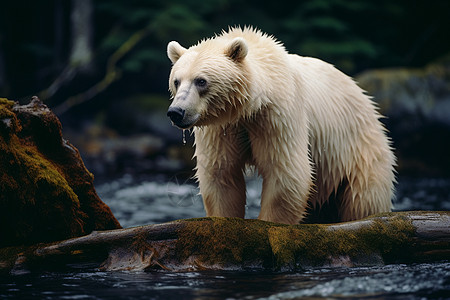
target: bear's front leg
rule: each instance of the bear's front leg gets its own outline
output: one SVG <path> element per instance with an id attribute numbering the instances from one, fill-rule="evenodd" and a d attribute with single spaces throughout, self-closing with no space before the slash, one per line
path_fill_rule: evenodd
<path id="1" fill-rule="evenodd" d="M 297 224 L 302 220 L 305 214 L 309 196 L 313 185 L 312 174 L 312 169 L 308 151 L 308 136 L 306 124 L 301 122 L 302 118 L 296 120 L 291 123 L 286 123 L 296 127 L 289 127 L 285 123 L 275 121 L 283 118 L 279 117 L 274 120 L 269 119 L 272 115 L 268 114 L 262 123 L 267 124 L 273 124 L 278 126 L 267 126 L 261 129 L 257 126 L 254 126 L 252 131 L 249 130 L 250 139 L 252 142 L 252 150 L 253 158 L 257 168 L 263 179 L 263 183 L 261 199 L 261 210 L 258 219 L 274 222 L 289 224 Z"/>
<path id="2" fill-rule="evenodd" d="M 263 173 L 263 185 L 261 199 L 261 210 L 258 219 L 273 222 L 289 224 L 298 224 L 303 218 L 306 212 L 307 203 L 310 191 L 312 185 L 310 176 L 307 172 L 302 174 L 285 172 L 285 170 L 279 170 L 275 167 L 271 171 Z"/>
<path id="3" fill-rule="evenodd" d="M 206 128 L 196 129 L 195 134 L 196 146 L 195 155 L 197 159 L 197 168 L 196 176 L 199 182 L 200 191 L 203 201 L 207 216 L 234 217 L 244 218 L 245 214 L 246 192 L 243 170 L 245 166 L 246 154 L 250 147 L 246 144 L 249 140 L 245 138 L 245 134 L 236 129 L 228 130 L 225 135 L 223 129 L 218 129 L 211 126 Z"/>

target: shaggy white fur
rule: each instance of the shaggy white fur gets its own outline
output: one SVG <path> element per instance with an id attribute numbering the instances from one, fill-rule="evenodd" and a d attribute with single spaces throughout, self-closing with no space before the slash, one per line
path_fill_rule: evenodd
<path id="1" fill-rule="evenodd" d="M 168 114 L 174 125 L 184 129 L 194 127 L 197 164 L 196 174 L 207 215 L 212 216 L 244 217 L 246 197 L 243 171 L 247 165 L 254 165 L 263 178 L 260 219 L 269 221 L 293 224 L 302 221 L 307 210 L 320 210 L 331 198 L 335 203 L 339 222 L 362 218 L 374 213 L 390 211 L 395 179 L 394 170 L 395 158 L 373 102 L 350 78 L 329 64 L 317 59 L 288 54 L 283 45 L 272 37 L 251 28 L 231 28 L 228 32 L 202 41 L 187 49 L 174 42 L 168 44 L 168 55 L 173 63 L 169 85 L 173 98 Z"/>

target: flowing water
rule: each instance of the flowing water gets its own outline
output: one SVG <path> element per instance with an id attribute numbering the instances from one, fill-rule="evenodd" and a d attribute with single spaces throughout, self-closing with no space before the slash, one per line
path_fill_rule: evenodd
<path id="1" fill-rule="evenodd" d="M 62 266 L 60 270 L 48 272 L 37 272 L 12 276 L 0 276 L 0 299 L 450 299 L 450 262 L 445 261 L 429 264 L 400 264 L 372 267 L 344 268 L 324 268 L 285 273 L 212 271 L 171 273 L 167 272 L 100 272 L 90 264 Z M 127 175 L 121 178 L 97 185 L 97 190 L 102 200 L 108 204 L 119 221 L 125 227 L 164 222 L 179 219 L 205 216 L 196 185 L 181 175 L 168 179 L 164 177 L 137 178 Z M 395 205 L 397 210 L 450 210 L 450 179 L 430 178 L 413 179 L 409 178 L 400 178 L 397 190 L 397 198 Z M 259 211 L 260 178 L 248 178 L 247 189 L 248 204 L 246 210 L 246 218 L 256 218 Z"/>

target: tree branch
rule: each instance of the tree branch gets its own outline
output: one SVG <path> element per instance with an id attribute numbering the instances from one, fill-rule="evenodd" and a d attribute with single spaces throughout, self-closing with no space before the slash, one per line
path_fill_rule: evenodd
<path id="1" fill-rule="evenodd" d="M 117 67 L 117 63 L 137 45 L 142 40 L 150 33 L 150 27 L 148 26 L 132 34 L 125 43 L 120 46 L 107 60 L 105 74 L 102 79 L 87 90 L 69 98 L 60 104 L 51 109 L 57 115 L 61 115 L 73 107 L 89 100 L 105 90 L 114 82 L 121 78 L 121 70 Z M 38 93 L 39 97 L 42 99 L 47 99 L 53 96 L 65 82 L 69 81 L 75 77 L 79 70 L 79 66 L 70 64 L 63 71 L 53 83 L 46 89 Z"/>
<path id="2" fill-rule="evenodd" d="M 110 86 L 110 85 L 121 77 L 121 70 L 117 67 L 117 63 L 128 53 L 142 40 L 150 33 L 150 29 L 148 26 L 132 34 L 128 40 L 117 49 L 109 58 L 106 65 L 106 70 L 104 78 L 86 91 L 71 97 L 66 100 L 52 109 L 56 115 L 61 115 L 74 106 L 81 104 L 93 98 Z"/>

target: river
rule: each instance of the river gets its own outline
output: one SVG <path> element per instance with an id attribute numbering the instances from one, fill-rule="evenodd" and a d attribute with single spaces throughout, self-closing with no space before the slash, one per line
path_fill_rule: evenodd
<path id="1" fill-rule="evenodd" d="M 174 273 L 168 272 L 100 272 L 90 264 L 64 266 L 61 270 L 0 277 L 0 299 L 301 299 L 450 299 L 450 261 L 443 261 L 430 264 L 400 264 L 372 267 L 344 268 L 325 268 L 304 270 L 300 272 L 247 272 L 211 271 Z M 121 224 L 125 227 L 165 222 L 178 219 L 204 216 L 203 206 L 195 184 L 181 174 L 168 179 L 164 176 L 153 176 L 149 178 L 138 178 L 128 175 L 96 185 L 97 191 L 104 202 L 108 204 Z M 397 198 L 394 203 L 397 210 L 450 210 L 450 179 L 438 178 L 400 178 L 397 188 Z M 249 177 L 247 181 L 247 201 L 246 218 L 256 218 L 259 211 L 259 195 L 262 181 L 256 177 Z"/>

